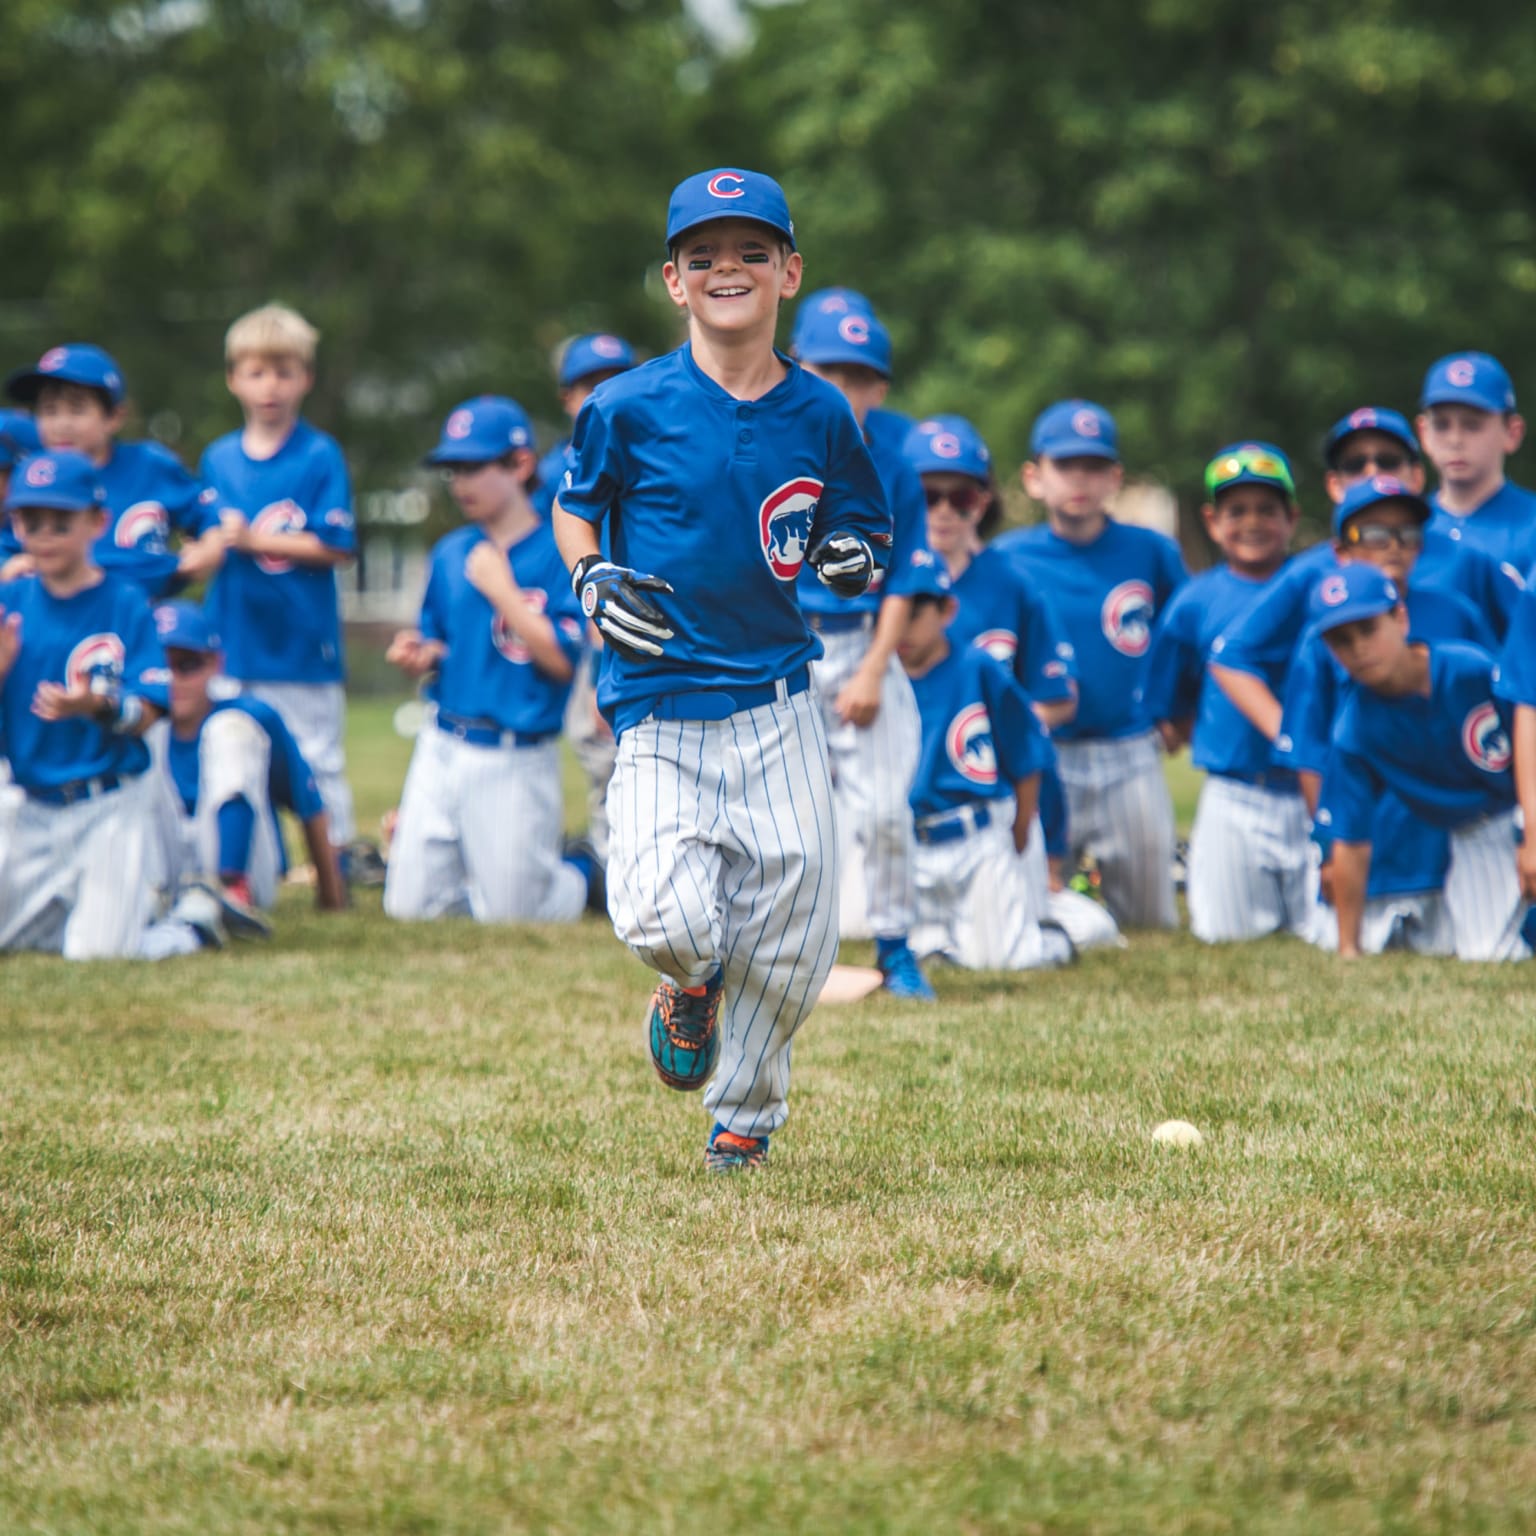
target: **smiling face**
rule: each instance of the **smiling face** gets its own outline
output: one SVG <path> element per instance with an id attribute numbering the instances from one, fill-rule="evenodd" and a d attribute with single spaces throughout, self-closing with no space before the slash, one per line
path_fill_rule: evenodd
<path id="1" fill-rule="evenodd" d="M 38 396 L 34 417 L 44 449 L 50 452 L 70 450 L 83 454 L 99 467 L 111 458 L 113 440 L 122 423 L 122 409 L 110 406 L 101 391 L 83 385 L 56 382 L 44 384 Z"/>
<path id="2" fill-rule="evenodd" d="M 1298 508 L 1277 489 L 1257 484 L 1240 484 L 1219 493 L 1214 504 L 1203 509 L 1207 531 L 1232 569 L 1244 575 L 1263 576 L 1272 573 L 1283 561 L 1296 524 Z"/>
<path id="3" fill-rule="evenodd" d="M 724 339 L 767 331 L 770 336 L 776 324 L 779 304 L 799 291 L 803 262 L 798 252 L 788 251 L 778 236 L 766 226 L 750 220 L 721 219 L 686 230 L 662 272 L 673 301 L 690 316 L 690 323 Z"/>

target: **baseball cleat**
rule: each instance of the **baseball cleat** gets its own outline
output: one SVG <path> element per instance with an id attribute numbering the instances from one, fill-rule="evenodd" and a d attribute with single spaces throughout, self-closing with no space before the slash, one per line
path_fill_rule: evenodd
<path id="1" fill-rule="evenodd" d="M 663 977 L 653 995 L 648 1020 L 648 1041 L 652 1064 L 661 1080 L 674 1089 L 687 1092 L 701 1088 L 712 1074 L 718 1060 L 720 1043 L 717 1022 L 723 979 L 718 967 L 709 981 L 697 987 L 683 988 Z"/>
<path id="2" fill-rule="evenodd" d="M 211 885 L 199 880 L 184 880 L 179 889 L 175 903 L 168 915 L 168 922 L 182 924 L 193 931 L 201 948 L 222 949 L 226 941 L 222 904 L 219 895 Z"/>
<path id="3" fill-rule="evenodd" d="M 762 1167 L 766 1163 L 769 1151 L 769 1137 L 765 1136 L 755 1138 L 738 1136 L 716 1123 L 704 1153 L 704 1161 L 707 1171 L 723 1173 Z"/>
<path id="4" fill-rule="evenodd" d="M 1039 921 L 1044 951 L 1049 968 L 1061 968 L 1075 963 L 1079 957 L 1078 948 L 1064 925 L 1055 919 L 1044 918 Z"/>
<path id="5" fill-rule="evenodd" d="M 879 960 L 879 968 L 882 974 L 884 989 L 894 997 L 918 1001 L 935 1001 L 937 995 L 922 971 L 916 956 L 909 946 L 904 945 Z"/>
<path id="6" fill-rule="evenodd" d="M 223 882 L 222 889 L 218 892 L 224 928 L 235 939 L 269 939 L 272 931 L 270 922 L 253 901 L 248 879 L 241 877 Z"/>

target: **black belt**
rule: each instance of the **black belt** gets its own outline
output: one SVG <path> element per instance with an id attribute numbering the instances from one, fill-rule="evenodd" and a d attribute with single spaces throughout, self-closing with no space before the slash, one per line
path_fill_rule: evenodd
<path id="1" fill-rule="evenodd" d="M 481 747 L 503 747 L 526 748 L 538 746 L 555 738 L 557 732 L 533 733 L 506 730 L 495 721 L 482 717 L 463 717 L 438 709 L 436 716 L 436 724 L 438 729 L 464 743 Z"/>
<path id="2" fill-rule="evenodd" d="M 23 787 L 28 798 L 48 805 L 68 805 L 91 799 L 117 790 L 126 779 L 113 772 L 51 786 Z"/>
<path id="3" fill-rule="evenodd" d="M 810 628 L 817 633 L 826 634 L 846 633 L 874 628 L 876 615 L 873 611 L 855 611 L 851 612 L 810 612 L 805 615 Z"/>

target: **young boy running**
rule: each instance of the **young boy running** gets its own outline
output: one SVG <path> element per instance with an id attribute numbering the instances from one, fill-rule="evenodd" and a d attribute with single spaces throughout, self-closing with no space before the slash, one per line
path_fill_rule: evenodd
<path id="1" fill-rule="evenodd" d="M 837 867 L 826 741 L 809 667 L 822 651 L 800 608 L 794 587 L 803 563 L 844 596 L 859 596 L 887 561 L 892 526 L 879 477 L 845 399 L 774 349 L 779 304 L 799 290 L 802 266 L 782 189 L 762 174 L 724 167 L 688 178 L 672 193 L 664 274 L 671 300 L 688 315 L 686 344 L 609 382 L 588 401 L 575 425 L 574 460 L 553 510 L 556 535 L 583 605 L 609 646 L 598 697 L 619 741 L 610 808 L 609 909 L 618 935 L 661 975 L 647 1022 L 652 1063 L 669 1087 L 702 1088 L 714 1122 L 705 1156 L 714 1171 L 760 1166 L 787 1113 L 791 1039 L 817 997 L 837 951 Z M 599 526 L 606 522 L 611 556 L 599 553 Z"/>

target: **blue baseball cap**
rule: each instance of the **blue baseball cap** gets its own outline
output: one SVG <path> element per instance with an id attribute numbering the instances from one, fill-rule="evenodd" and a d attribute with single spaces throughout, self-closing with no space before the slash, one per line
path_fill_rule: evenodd
<path id="1" fill-rule="evenodd" d="M 802 330 L 817 314 L 835 314 L 840 316 L 852 313 L 871 315 L 875 312 L 872 303 L 864 294 L 851 288 L 834 286 L 818 290 L 801 298 L 796 309 L 790 340 L 790 351 L 794 351 Z"/>
<path id="2" fill-rule="evenodd" d="M 558 373 L 559 388 L 566 388 L 594 374 L 624 371 L 633 367 L 636 361 L 633 347 L 622 338 L 605 332 L 574 337 L 566 346 L 561 356 Z"/>
<path id="3" fill-rule="evenodd" d="M 42 445 L 33 418 L 26 412 L 0 409 L 0 471 L 8 469 L 21 458 L 41 452 Z"/>
<path id="4" fill-rule="evenodd" d="M 762 173 L 728 168 L 719 168 L 689 177 L 674 189 L 670 202 L 665 240 L 670 251 L 685 232 L 701 224 L 724 218 L 746 219 L 769 226 L 795 249 L 794 229 L 785 195 L 777 182 Z"/>
<path id="5" fill-rule="evenodd" d="M 1227 445 L 1217 452 L 1205 469 L 1206 492 L 1214 499 L 1226 490 L 1245 484 L 1264 486 L 1278 490 L 1290 501 L 1296 498 L 1295 477 L 1288 457 L 1277 445 L 1259 440 L 1249 440 Z"/>
<path id="6" fill-rule="evenodd" d="M 1333 468 L 1339 446 L 1350 436 L 1358 432 L 1373 431 L 1389 436 L 1403 446 L 1412 460 L 1417 461 L 1422 457 L 1414 428 L 1403 415 L 1388 408 L 1362 407 L 1351 412 L 1333 425 L 1323 442 L 1322 455 L 1325 464 Z"/>
<path id="7" fill-rule="evenodd" d="M 979 433 L 969 421 L 959 415 L 942 415 L 924 419 L 913 426 L 903 444 L 904 455 L 918 473 L 954 473 L 969 476 L 980 481 L 989 481 L 992 471 L 991 454 Z"/>
<path id="8" fill-rule="evenodd" d="M 68 383 L 97 389 L 106 393 L 114 406 L 122 401 L 125 392 L 122 374 L 113 358 L 99 347 L 85 343 L 72 343 L 51 348 L 42 355 L 33 367 L 16 371 L 7 378 L 6 392 L 13 399 L 25 404 L 34 402 L 45 384 L 52 382 Z"/>
<path id="9" fill-rule="evenodd" d="M 1082 457 L 1100 458 L 1119 463 L 1118 436 L 1115 421 L 1108 411 L 1095 403 L 1079 399 L 1070 399 L 1055 403 L 1040 414 L 1033 426 L 1030 443 L 1032 455 L 1038 458 L 1060 459 Z"/>
<path id="10" fill-rule="evenodd" d="M 203 653 L 214 653 L 222 650 L 222 642 L 206 612 L 200 607 L 188 601 L 178 600 L 157 605 L 152 613 L 158 635 L 163 649 L 178 649 Z"/>
<path id="11" fill-rule="evenodd" d="M 426 464 L 481 463 L 498 459 L 513 451 L 532 447 L 534 440 L 532 424 L 522 407 L 510 398 L 496 395 L 483 395 L 461 403 L 446 418 L 438 445 L 423 458 Z"/>
<path id="12" fill-rule="evenodd" d="M 796 357 L 803 363 L 819 365 L 857 365 L 867 367 L 886 377 L 892 372 L 892 349 L 889 333 L 873 313 L 850 311 L 842 314 L 831 312 L 813 312 L 799 329 L 793 348 Z"/>
<path id="13" fill-rule="evenodd" d="M 903 582 L 903 594 L 909 597 L 927 596 L 945 598 L 951 596 L 953 584 L 947 569 L 942 560 L 924 547 L 912 550 L 910 557 L 910 573 Z"/>
<path id="14" fill-rule="evenodd" d="M 1348 520 L 1370 508 L 1385 502 L 1402 502 L 1415 511 L 1421 523 L 1429 521 L 1432 510 L 1427 500 L 1395 477 L 1378 475 L 1363 479 L 1351 487 L 1334 510 L 1333 529 L 1335 537 L 1340 536 Z"/>
<path id="15" fill-rule="evenodd" d="M 4 505 L 6 511 L 28 508 L 42 508 L 66 511 L 87 510 L 105 505 L 105 492 L 96 466 L 85 455 L 72 451 L 61 451 L 56 453 L 41 453 L 20 461 L 12 476 Z"/>
<path id="16" fill-rule="evenodd" d="M 1421 408 L 1427 408 L 1439 404 L 1458 403 L 1491 413 L 1512 412 L 1516 407 L 1515 393 L 1508 373 L 1497 359 L 1481 351 L 1454 354 L 1440 359 L 1428 370 L 1421 395 Z"/>
<path id="17" fill-rule="evenodd" d="M 1325 575 L 1314 590 L 1311 599 L 1311 615 L 1318 633 L 1323 634 L 1344 624 L 1390 612 L 1402 601 L 1398 585 L 1378 568 L 1364 561 L 1351 560 Z"/>

